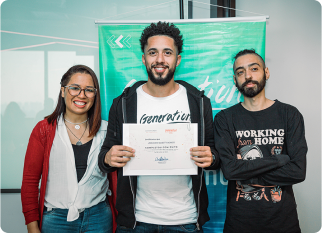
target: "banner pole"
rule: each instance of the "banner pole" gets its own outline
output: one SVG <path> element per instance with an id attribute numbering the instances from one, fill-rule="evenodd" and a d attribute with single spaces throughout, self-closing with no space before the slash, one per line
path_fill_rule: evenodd
<path id="1" fill-rule="evenodd" d="M 185 23 L 200 23 L 227 22 L 254 22 L 265 21 L 270 18 L 268 17 L 270 16 L 257 16 L 253 17 L 238 17 L 218 18 L 197 19 L 170 19 L 166 20 L 162 19 L 158 20 L 94 20 L 95 24 L 101 24 L 128 25 L 145 24 L 156 23 L 160 21 L 165 21 L 173 23 L 180 23 L 178 24 Z"/>

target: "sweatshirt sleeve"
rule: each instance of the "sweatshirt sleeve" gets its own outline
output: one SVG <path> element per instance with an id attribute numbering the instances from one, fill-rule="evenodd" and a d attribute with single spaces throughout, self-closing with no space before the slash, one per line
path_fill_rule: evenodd
<path id="1" fill-rule="evenodd" d="M 43 164 L 45 149 L 40 136 L 40 124 L 39 122 L 33 130 L 30 136 L 25 157 L 23 173 L 23 177 L 21 189 L 21 193 L 22 209 L 25 219 L 25 224 L 35 221 L 39 221 L 40 218 L 39 213 L 39 205 L 38 200 L 39 188 L 39 182 L 42 174 Z"/>
<path id="2" fill-rule="evenodd" d="M 282 186 L 295 184 L 304 181 L 306 173 L 306 155 L 308 150 L 305 135 L 304 122 L 303 117 L 299 111 L 296 108 L 292 107 L 294 111 L 291 111 L 287 119 L 287 131 L 284 137 L 284 147 L 283 151 L 287 152 L 287 157 L 289 155 L 290 161 L 283 166 L 275 170 L 273 170 L 264 174 L 260 177 L 267 185 L 278 185 Z"/>
<path id="3" fill-rule="evenodd" d="M 205 131 L 205 146 L 209 146 L 213 155 L 214 159 L 214 160 L 210 166 L 204 169 L 209 170 L 214 170 L 218 168 L 219 168 L 219 163 L 220 161 L 219 156 L 216 150 L 215 151 L 214 136 L 214 129 L 213 120 L 212 109 L 211 104 L 209 98 L 204 98 L 204 103 L 205 109 L 204 107 Z"/>
<path id="4" fill-rule="evenodd" d="M 110 150 L 113 145 L 122 145 L 121 134 L 120 129 L 117 124 L 118 124 L 117 114 L 116 109 L 116 101 L 114 100 L 109 112 L 109 117 L 107 131 L 105 139 L 98 157 L 98 165 L 101 171 L 107 173 L 112 172 L 116 170 L 116 168 L 110 166 L 104 162 L 106 153 Z"/>
<path id="5" fill-rule="evenodd" d="M 277 168 L 281 167 L 289 161 L 288 155 L 279 155 L 277 156 L 273 155 L 269 157 L 253 160 L 245 160 L 237 159 L 237 154 L 235 149 L 234 140 L 236 140 L 232 129 L 234 125 L 228 125 L 232 123 L 227 117 L 224 111 L 220 111 L 215 117 L 214 123 L 215 129 L 215 147 L 219 154 L 220 159 L 221 163 L 221 168 L 224 175 L 227 180 L 249 180 L 255 177 L 262 175 L 267 172 Z"/>

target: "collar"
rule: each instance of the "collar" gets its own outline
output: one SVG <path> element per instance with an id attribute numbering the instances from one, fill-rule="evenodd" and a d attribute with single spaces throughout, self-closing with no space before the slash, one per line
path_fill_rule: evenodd
<path id="1" fill-rule="evenodd" d="M 204 91 L 199 91 L 197 88 L 190 84 L 184 81 L 180 80 L 176 80 L 174 81 L 180 84 L 186 88 L 187 92 L 200 98 L 200 97 L 204 96 Z M 148 81 L 139 81 L 135 83 L 134 82 L 133 86 L 125 88 L 123 92 L 123 96 L 126 98 L 127 98 L 131 97 L 135 92 L 136 94 L 136 89 L 140 86 L 146 83 Z"/>

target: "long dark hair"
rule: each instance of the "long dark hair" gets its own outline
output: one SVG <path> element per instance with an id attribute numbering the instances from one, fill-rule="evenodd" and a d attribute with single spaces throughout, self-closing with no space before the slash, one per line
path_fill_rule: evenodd
<path id="1" fill-rule="evenodd" d="M 61 87 L 65 87 L 69 82 L 72 76 L 77 73 L 89 74 L 91 76 L 94 83 L 94 87 L 98 90 L 95 97 L 93 106 L 89 109 L 88 113 L 89 131 L 89 136 L 95 136 L 99 129 L 101 125 L 101 105 L 99 85 L 97 77 L 92 69 L 84 65 L 76 65 L 72 67 L 63 75 L 60 83 Z M 62 96 L 62 92 L 61 89 L 58 98 L 57 105 L 54 111 L 51 115 L 45 117 L 49 124 L 54 124 L 55 119 L 58 121 L 62 114 L 64 115 L 66 111 L 66 107 L 64 99 Z"/>

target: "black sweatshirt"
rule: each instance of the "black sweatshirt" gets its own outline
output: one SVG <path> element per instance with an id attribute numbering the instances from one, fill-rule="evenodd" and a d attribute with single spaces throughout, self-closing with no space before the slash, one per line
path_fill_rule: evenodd
<path id="1" fill-rule="evenodd" d="M 263 233 L 267 232 L 295 233 L 300 231 L 292 185 L 301 182 L 305 179 L 307 146 L 304 133 L 304 123 L 302 115 L 295 107 L 280 102 L 276 100 L 274 104 L 265 110 L 253 112 L 246 110 L 240 103 L 218 113 L 215 118 L 215 146 L 221 160 L 221 167 L 225 178 L 229 180 L 227 194 L 227 210 L 224 231 L 229 233 L 240 232 Z"/>

